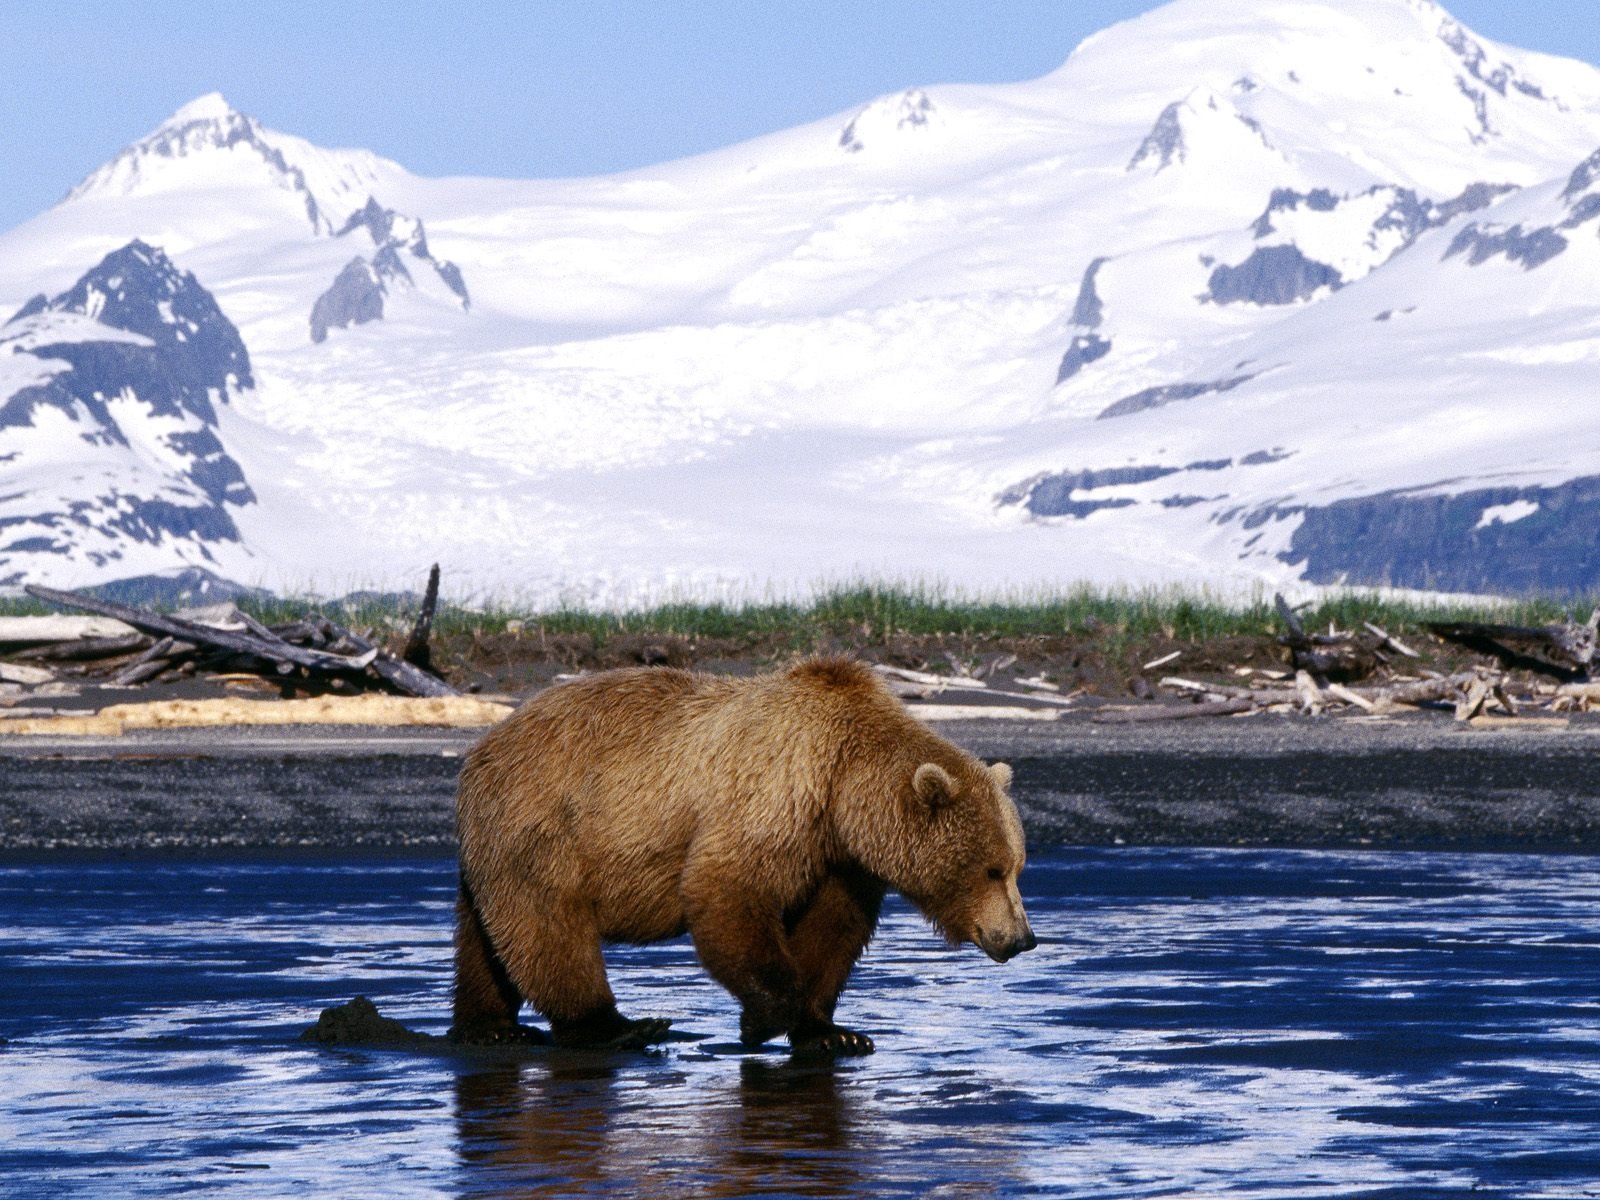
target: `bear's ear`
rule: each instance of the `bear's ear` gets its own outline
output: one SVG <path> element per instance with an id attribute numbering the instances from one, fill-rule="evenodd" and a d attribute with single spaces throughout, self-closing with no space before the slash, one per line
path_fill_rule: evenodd
<path id="1" fill-rule="evenodd" d="M 1007 763 L 997 762 L 989 766 L 989 770 L 997 785 L 1002 792 L 1007 792 L 1011 784 L 1013 777 L 1012 769 Z"/>
<path id="2" fill-rule="evenodd" d="M 957 789 L 955 780 L 944 768 L 933 762 L 925 762 L 916 769 L 912 782 L 914 794 L 931 810 L 936 811 L 955 797 Z"/>

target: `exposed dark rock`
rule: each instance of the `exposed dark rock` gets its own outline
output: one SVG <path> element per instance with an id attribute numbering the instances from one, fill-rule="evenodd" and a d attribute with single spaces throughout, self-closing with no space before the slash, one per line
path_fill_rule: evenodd
<path id="1" fill-rule="evenodd" d="M 470 298 L 466 284 L 459 268 L 452 262 L 435 260 L 435 268 L 440 278 L 446 285 L 462 301 L 463 309 L 470 308 Z"/>
<path id="2" fill-rule="evenodd" d="M 13 323 L 46 310 L 49 302 L 45 294 L 41 293 L 34 296 L 28 301 L 9 320 L 7 324 Z"/>
<path id="3" fill-rule="evenodd" d="M 1337 209 L 1340 198 L 1327 189 L 1319 188 L 1307 193 L 1301 193 L 1285 187 L 1272 191 L 1267 207 L 1250 228 L 1256 238 L 1266 237 L 1275 231 L 1271 221 L 1272 214 L 1284 211 L 1294 211 L 1303 204 L 1312 211 L 1327 212 Z"/>
<path id="4" fill-rule="evenodd" d="M 1481 141 L 1483 137 L 1494 132 L 1489 121 L 1487 96 L 1482 90 L 1471 85 L 1459 75 L 1456 79 L 1458 90 L 1472 103 L 1476 120 L 1479 127 L 1479 133 L 1473 137 L 1474 142 Z"/>
<path id="5" fill-rule="evenodd" d="M 1125 498 L 1093 500 L 1074 500 L 1074 492 L 1088 492 L 1107 487 L 1143 483 L 1178 473 L 1180 468 L 1157 466 L 1134 466 L 1039 474 L 1005 491 L 996 497 L 996 503 L 1002 506 L 1021 504 L 1034 516 L 1070 515 L 1080 517 L 1102 508 L 1128 506 L 1135 502 Z"/>
<path id="6" fill-rule="evenodd" d="M 1129 162 L 1127 170 L 1132 171 L 1148 160 L 1158 159 L 1156 170 L 1164 169 L 1175 159 L 1182 163 L 1187 155 L 1180 116 L 1182 101 L 1170 103 L 1165 107 Z"/>
<path id="7" fill-rule="evenodd" d="M 311 337 L 314 343 L 324 342 L 329 330 L 383 319 L 385 297 L 391 286 L 413 287 L 416 282 L 404 257 L 425 263 L 460 301 L 464 309 L 470 308 L 470 298 L 462 273 L 454 263 L 434 258 L 429 250 L 423 224 L 385 207 L 370 195 L 365 205 L 351 214 L 335 236 L 343 237 L 359 230 L 366 230 L 375 248 L 370 262 L 359 256 L 345 266 L 327 291 L 315 303 L 311 317 Z"/>
<path id="8" fill-rule="evenodd" d="M 1597 150 L 1574 169 L 1562 193 L 1562 198 L 1570 203 L 1574 199 L 1590 189 L 1600 177 L 1600 150 Z"/>
<path id="9" fill-rule="evenodd" d="M 1057 385 L 1073 377 L 1084 367 L 1106 356 L 1112 348 L 1112 343 L 1096 334 L 1090 333 L 1075 336 L 1058 368 Z"/>
<path id="10" fill-rule="evenodd" d="M 1275 449 L 1270 451 L 1264 450 L 1255 451 L 1240 458 L 1239 463 L 1244 466 L 1265 465 L 1286 459 L 1292 456 L 1294 452 Z"/>
<path id="11" fill-rule="evenodd" d="M 1101 324 L 1104 314 L 1103 304 L 1096 290 L 1096 278 L 1100 269 L 1108 260 L 1104 257 L 1097 257 L 1089 264 L 1084 273 L 1071 317 L 1071 324 L 1082 331 L 1075 335 L 1058 368 L 1057 385 L 1074 376 L 1085 366 L 1105 357 L 1113 347 L 1111 341 L 1092 332 Z"/>
<path id="12" fill-rule="evenodd" d="M 1292 303 L 1308 298 L 1323 286 L 1337 290 L 1344 283 L 1340 272 L 1328 265 L 1307 258 L 1295 245 L 1259 247 L 1243 262 L 1236 266 L 1220 265 L 1212 271 L 1206 296 L 1217 303 L 1248 302 L 1263 305 L 1279 305 Z"/>
<path id="13" fill-rule="evenodd" d="M 128 541 L 158 544 L 164 537 L 191 538 L 204 542 L 237 542 L 239 534 L 231 515 L 220 506 L 181 504 L 158 498 L 131 501 L 126 507 L 113 507 L 101 513 L 101 528 L 115 531 Z"/>
<path id="14" fill-rule="evenodd" d="M 1471 223 L 1459 231 L 1444 254 L 1445 259 L 1466 252 L 1468 265 L 1476 266 L 1499 254 L 1531 271 L 1554 259 L 1566 249 L 1568 242 L 1560 231 L 1574 229 L 1600 217 L 1600 191 L 1591 191 L 1600 176 L 1600 151 L 1596 151 L 1573 170 L 1561 194 L 1569 210 L 1567 217 L 1558 224 L 1526 230 L 1519 224 L 1508 227 Z"/>
<path id="15" fill-rule="evenodd" d="M 1459 196 L 1432 206 L 1428 227 L 1442 226 L 1459 216 L 1485 208 L 1501 195 L 1518 190 L 1516 185 L 1506 183 L 1496 184 L 1480 181 L 1469 185 Z"/>
<path id="16" fill-rule="evenodd" d="M 1444 255 L 1444 260 L 1467 251 L 1467 265 L 1476 266 L 1496 255 L 1503 255 L 1510 261 L 1520 263 L 1526 270 L 1533 270 L 1560 255 L 1568 245 L 1567 239 L 1550 226 L 1526 231 L 1518 224 L 1505 229 L 1492 229 L 1473 223 L 1462 229 L 1452 241 Z"/>
<path id="17" fill-rule="evenodd" d="M 387 290 L 388 284 L 400 282 L 414 287 L 414 280 L 410 272 L 401 260 L 397 247 L 392 243 L 387 243 L 377 250 L 371 261 L 373 272 L 380 284 Z"/>
<path id="18" fill-rule="evenodd" d="M 1197 460 L 1182 467 L 1151 465 L 1117 467 L 1038 474 L 996 495 L 996 503 L 1003 506 L 1021 504 L 1034 516 L 1084 516 L 1104 508 L 1126 507 L 1136 502 L 1128 498 L 1086 498 L 1084 494 L 1111 487 L 1140 484 L 1187 472 L 1215 472 L 1235 466 L 1233 459 Z M 1175 494 L 1156 501 L 1164 507 L 1181 508 L 1226 497 Z M 1269 461 L 1288 456 L 1281 453 L 1264 457 L 1267 452 L 1258 452 L 1240 463 Z"/>
<path id="19" fill-rule="evenodd" d="M 933 101 L 922 89 L 912 88 L 901 94 L 896 107 L 894 100 L 881 101 L 857 114 L 841 131 L 838 145 L 848 152 L 857 153 L 865 149 L 865 141 L 861 130 L 862 118 L 883 103 L 892 106 L 896 130 L 928 126 L 936 110 Z"/>
<path id="20" fill-rule="evenodd" d="M 1487 488 L 1449 495 L 1423 495 L 1414 490 L 1398 490 L 1317 507 L 1288 507 L 1271 510 L 1273 516 L 1301 515 L 1302 519 L 1281 559 L 1302 566 L 1307 581 L 1450 591 L 1517 594 L 1550 593 L 1594 593 L 1600 584 L 1600 476 L 1589 475 L 1553 487 Z M 1518 519 L 1494 519 L 1493 509 L 1521 501 L 1538 507 Z"/>
<path id="21" fill-rule="evenodd" d="M 337 232 L 336 236 L 343 237 L 358 229 L 366 229 L 375 245 L 381 245 L 389 240 L 396 213 L 391 209 L 381 206 L 375 198 L 369 195 L 366 204 L 352 214 Z"/>
<path id="22" fill-rule="evenodd" d="M 180 271 L 160 249 L 137 240 L 108 255 L 68 290 L 49 300 L 35 296 L 8 324 L 45 312 L 68 312 L 91 316 L 100 324 L 147 338 L 155 345 L 160 370 L 176 390 L 169 396 L 150 397 L 153 403 L 166 403 L 159 413 L 185 409 L 209 421 L 214 418 L 206 389 L 237 390 L 254 386 L 248 353 L 238 332 L 192 273 Z M 119 348 L 116 364 L 132 362 L 138 356 L 121 351 L 145 351 L 129 342 L 84 344 Z M 40 357 L 61 358 L 60 346 L 35 351 Z"/>
<path id="23" fill-rule="evenodd" d="M 1388 208 L 1373 223 L 1373 231 L 1398 231 L 1401 236 L 1400 250 L 1409 247 L 1420 234 L 1437 223 L 1435 206 L 1417 196 L 1415 192 L 1405 188 L 1395 188 Z"/>
<path id="24" fill-rule="evenodd" d="M 1451 199 L 1437 203 L 1419 196 L 1412 189 L 1389 186 L 1375 186 L 1353 196 L 1338 196 L 1327 189 L 1316 189 L 1306 194 L 1282 187 L 1274 191 L 1265 210 L 1250 227 L 1253 236 L 1259 240 L 1277 232 L 1272 218 L 1275 213 L 1294 211 L 1302 207 L 1317 212 L 1331 212 L 1347 201 L 1387 193 L 1391 196 L 1388 207 L 1373 223 L 1373 232 L 1399 231 L 1402 240 L 1394 253 L 1409 247 L 1422 233 L 1445 224 L 1463 214 L 1481 209 L 1506 192 L 1516 190 L 1515 185 L 1475 182 Z"/>
<path id="25" fill-rule="evenodd" d="M 346 264 L 327 291 L 316 299 L 310 319 L 311 338 L 314 343 L 324 342 L 330 328 L 341 328 L 382 319 L 384 292 L 376 271 L 364 258 L 358 256 Z"/>
<path id="26" fill-rule="evenodd" d="M 1076 500 L 1058 497 L 1046 504 L 1041 501 L 1041 506 L 1036 508 L 1030 503 L 1029 510 L 1034 516 L 1064 516 L 1078 519 L 1082 519 L 1099 510 L 1130 507 L 1136 504 L 1135 500 L 1124 497 L 1097 499 Z"/>
<path id="27" fill-rule="evenodd" d="M 1254 378 L 1254 374 L 1244 374 L 1229 378 L 1201 383 L 1189 382 L 1153 387 L 1120 399 L 1100 412 L 1096 419 L 1114 418 L 1209 394 L 1226 392 Z"/>
<path id="28" fill-rule="evenodd" d="M 1438 36 L 1461 60 L 1465 68 L 1474 79 L 1484 83 L 1501 96 L 1505 96 L 1513 69 L 1508 63 L 1502 62 L 1489 69 L 1487 55 L 1482 46 L 1468 35 L 1465 29 L 1454 21 L 1448 20 L 1441 27 Z M 1536 86 L 1519 84 L 1519 89 L 1529 94 L 1543 95 Z"/>
<path id="29" fill-rule="evenodd" d="M 1190 470 L 1217 470 L 1232 464 L 1230 460 L 1192 464 L 1185 468 L 1151 465 L 1106 468 L 1043 474 L 1030 479 L 996 496 L 999 505 L 1022 504 L 1030 514 L 1038 517 L 1063 516 L 1082 518 L 1100 509 L 1130 507 L 1137 502 L 1127 497 L 1090 497 L 1084 494 L 1106 488 L 1145 483 Z M 1203 501 L 1203 497 L 1174 496 L 1159 501 L 1164 507 L 1183 507 Z"/>
<path id="30" fill-rule="evenodd" d="M 1097 257 L 1089 264 L 1084 273 L 1070 320 L 1073 325 L 1092 330 L 1099 326 L 1103 318 L 1103 305 L 1096 288 L 1096 279 L 1100 270 L 1109 259 L 1105 257 Z"/>
<path id="31" fill-rule="evenodd" d="M 1573 229 L 1600 216 L 1600 193 L 1595 193 L 1584 197 L 1571 207 L 1571 212 L 1568 218 L 1562 223 L 1561 228 L 1566 229 Z"/>

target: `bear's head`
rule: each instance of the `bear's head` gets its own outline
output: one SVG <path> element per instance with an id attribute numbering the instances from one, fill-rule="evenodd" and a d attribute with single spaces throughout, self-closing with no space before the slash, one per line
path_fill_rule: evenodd
<path id="1" fill-rule="evenodd" d="M 911 771 L 896 802 L 903 841 L 883 877 L 922 911 L 952 943 L 973 943 L 999 963 L 1037 946 L 1016 882 L 1026 860 L 1023 833 L 1017 810 L 1008 793 L 1012 770 L 1001 762 L 988 767 L 963 755 L 942 762 L 924 761 Z"/>

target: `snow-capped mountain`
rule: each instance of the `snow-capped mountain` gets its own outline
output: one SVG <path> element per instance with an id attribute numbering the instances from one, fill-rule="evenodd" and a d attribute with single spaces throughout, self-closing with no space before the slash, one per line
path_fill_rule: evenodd
<path id="1" fill-rule="evenodd" d="M 1220 587 L 1336 581 L 1477 590 L 1599 586 L 1600 410 L 1593 397 L 1600 335 L 1600 70 L 1480 39 L 1430 0 L 1180 0 L 1087 39 L 1055 73 L 1023 85 L 927 86 L 708 155 L 611 177 L 549 181 L 419 178 L 367 152 L 322 149 L 268 129 L 211 95 L 185 107 L 34 219 L 0 237 L 0 302 L 60 292 L 100 257 L 138 238 L 199 279 L 244 339 L 255 386 L 230 387 L 213 432 L 260 502 L 219 501 L 249 552 L 247 583 L 390 584 L 441 558 L 462 587 L 526 597 L 620 600 L 665 588 L 757 590 L 867 574 L 989 588 L 1043 583 L 1199 581 Z M 125 572 L 117 563 L 37 552 L 26 538 L 5 573 L 74 584 Z M 7 455 L 18 432 L 0 431 L 0 489 L 12 511 L 58 512 L 72 486 L 50 501 Z M 37 384 L 38 356 L 0 343 L 0 397 Z M 172 536 L 151 545 L 174 565 L 218 550 Z M 63 436 L 29 424 L 37 446 Z"/>
<path id="2" fill-rule="evenodd" d="M 267 189 L 283 193 L 291 208 L 300 210 L 313 233 L 331 233 L 377 184 L 401 171 L 396 165 L 367 152 L 328 152 L 302 140 L 264 129 L 257 120 L 233 110 L 220 93 L 210 93 L 183 106 L 158 128 L 130 146 L 74 186 L 66 201 L 112 200 L 168 194 L 181 190 L 217 191 L 228 188 L 249 192 Z"/>
<path id="3" fill-rule="evenodd" d="M 255 500 L 237 462 L 227 454 L 216 434 L 217 410 L 252 386 L 251 364 L 243 340 L 192 275 L 177 270 L 161 251 L 137 240 L 107 256 L 66 291 L 52 298 L 38 294 L 0 328 L 0 444 L 9 493 L 0 499 L 0 584 L 37 578 L 40 562 L 56 562 L 65 573 L 134 574 L 140 567 L 168 567 L 176 551 L 188 560 L 237 565 L 245 559 L 232 513 Z"/>

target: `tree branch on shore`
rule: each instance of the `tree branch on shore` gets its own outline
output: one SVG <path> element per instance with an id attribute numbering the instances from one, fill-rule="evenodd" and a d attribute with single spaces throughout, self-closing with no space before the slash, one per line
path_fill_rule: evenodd
<path id="1" fill-rule="evenodd" d="M 131 629 L 130 634 L 90 639 L 62 639 L 25 652 L 31 658 L 52 661 L 110 660 L 117 670 L 112 682 L 126 686 L 199 670 L 247 672 L 306 690 L 387 690 L 418 697 L 454 696 L 458 693 L 426 668 L 430 661 L 428 639 L 438 595 L 438 566 L 431 570 L 427 598 L 408 639 L 405 657 L 399 657 L 319 615 L 270 628 L 230 605 L 200 614 L 164 614 L 79 593 L 28 584 L 24 591 L 39 600 L 112 619 Z"/>

